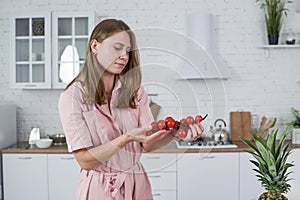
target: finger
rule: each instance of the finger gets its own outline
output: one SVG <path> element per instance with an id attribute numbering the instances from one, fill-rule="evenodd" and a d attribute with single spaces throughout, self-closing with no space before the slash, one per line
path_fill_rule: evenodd
<path id="1" fill-rule="evenodd" d="M 192 133 L 191 129 L 188 129 L 187 134 L 187 136 L 183 139 L 186 141 L 190 141 L 192 138 Z"/>
<path id="2" fill-rule="evenodd" d="M 147 136 L 147 140 L 152 140 L 157 138 L 162 137 L 170 133 L 171 130 L 161 130 L 159 131 L 158 131 L 154 133 L 149 136 Z"/>
<path id="3" fill-rule="evenodd" d="M 132 131 L 133 134 L 138 135 L 144 134 L 151 131 L 152 130 L 152 126 L 150 125 L 144 125 L 144 126 L 134 129 L 134 131 Z"/>
<path id="4" fill-rule="evenodd" d="M 200 128 L 202 133 L 204 130 L 204 128 L 202 124 L 200 123 L 198 125 Z"/>
<path id="5" fill-rule="evenodd" d="M 200 125 L 196 124 L 194 126 L 196 130 L 197 135 L 201 134 L 203 131 L 201 129 Z"/>
<path id="6" fill-rule="evenodd" d="M 189 128 L 190 126 L 191 133 L 191 137 L 194 141 L 198 135 L 197 132 L 196 126 L 194 125 L 190 125 Z"/>

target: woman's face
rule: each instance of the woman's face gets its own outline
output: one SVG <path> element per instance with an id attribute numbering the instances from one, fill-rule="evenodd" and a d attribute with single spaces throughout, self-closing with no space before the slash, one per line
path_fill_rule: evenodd
<path id="1" fill-rule="evenodd" d="M 131 48 L 130 37 L 128 33 L 124 31 L 117 33 L 110 37 L 106 39 L 102 42 L 95 45 L 95 49 L 92 49 L 95 54 L 96 52 L 97 59 L 100 64 L 105 68 L 107 73 L 108 72 L 114 74 L 120 74 L 123 70 L 127 64 L 129 59 L 129 52 Z"/>

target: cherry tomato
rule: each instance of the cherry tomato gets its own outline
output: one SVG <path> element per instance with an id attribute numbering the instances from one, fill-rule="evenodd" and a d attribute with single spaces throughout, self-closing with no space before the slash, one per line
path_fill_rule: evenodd
<path id="1" fill-rule="evenodd" d="M 189 124 L 193 124 L 194 122 L 194 118 L 192 116 L 188 116 L 186 119 L 186 123 Z"/>
<path id="2" fill-rule="evenodd" d="M 165 120 L 166 122 L 170 120 L 172 121 L 175 121 L 172 117 L 168 116 L 168 118 L 167 116 Z"/>
<path id="3" fill-rule="evenodd" d="M 168 117 L 165 119 L 166 125 L 167 127 L 171 129 L 175 127 L 176 122 L 172 117 Z"/>
<path id="4" fill-rule="evenodd" d="M 185 118 L 184 118 L 180 120 L 180 124 L 186 124 L 187 123 Z"/>
<path id="5" fill-rule="evenodd" d="M 196 115 L 195 120 L 196 122 L 200 123 L 203 119 L 204 118 L 200 115 Z"/>
<path id="6" fill-rule="evenodd" d="M 160 130 L 166 129 L 166 125 L 165 120 L 159 120 L 157 123 Z"/>
<path id="7" fill-rule="evenodd" d="M 180 128 L 177 132 L 178 137 L 183 139 L 184 138 L 187 136 L 187 133 L 185 129 L 184 128 Z"/>
<path id="8" fill-rule="evenodd" d="M 158 123 L 157 122 L 153 122 L 151 123 L 152 129 L 152 131 L 155 132 L 159 130 Z"/>

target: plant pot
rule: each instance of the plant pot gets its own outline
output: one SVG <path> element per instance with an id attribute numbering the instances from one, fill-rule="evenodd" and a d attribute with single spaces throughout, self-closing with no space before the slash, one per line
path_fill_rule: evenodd
<path id="1" fill-rule="evenodd" d="M 300 128 L 293 128 L 292 131 L 292 143 L 295 144 L 300 144 Z"/>
<path id="2" fill-rule="evenodd" d="M 270 45 L 277 45 L 278 43 L 279 35 L 277 35 L 271 34 L 273 35 L 268 35 L 269 46 Z"/>

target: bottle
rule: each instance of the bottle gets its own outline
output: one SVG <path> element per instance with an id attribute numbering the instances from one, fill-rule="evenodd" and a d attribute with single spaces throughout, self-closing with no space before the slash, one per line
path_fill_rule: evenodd
<path id="1" fill-rule="evenodd" d="M 286 34 L 285 44 L 286 43 L 288 45 L 294 45 L 296 42 L 295 34 L 291 28 L 289 28 Z"/>

